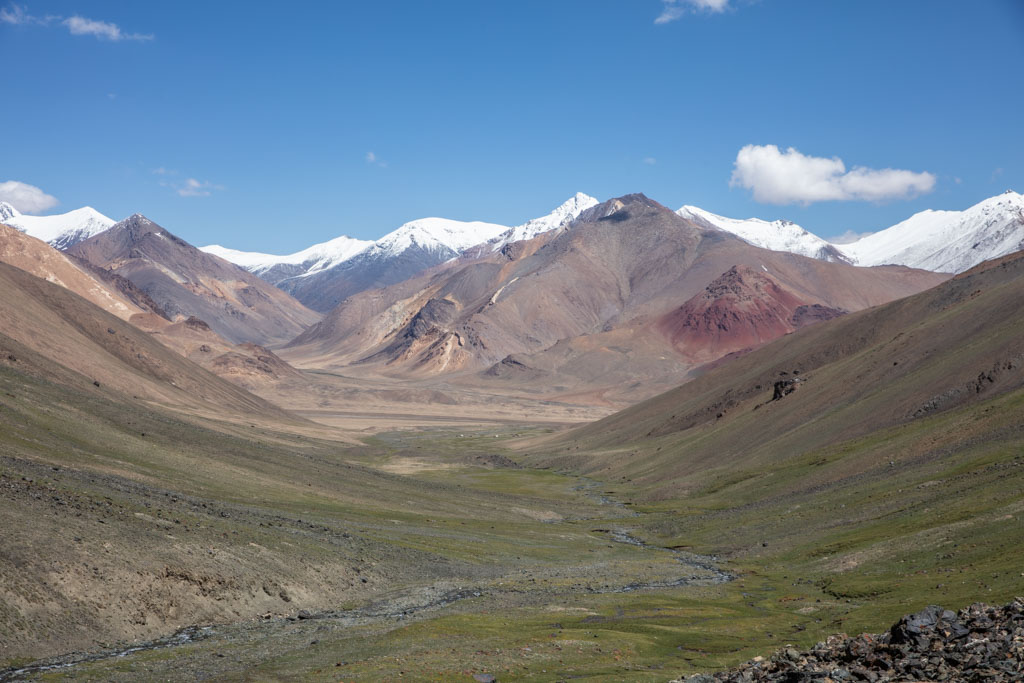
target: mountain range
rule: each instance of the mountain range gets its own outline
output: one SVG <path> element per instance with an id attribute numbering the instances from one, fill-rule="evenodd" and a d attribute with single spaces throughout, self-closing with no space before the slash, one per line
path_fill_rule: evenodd
<path id="1" fill-rule="evenodd" d="M 138 213 L 116 224 L 87 207 L 58 216 L 24 217 L 5 204 L 0 209 L 18 229 L 48 239 L 132 307 L 140 326 L 206 367 L 226 354 L 217 367 L 246 375 L 254 362 L 267 378 L 286 375 L 293 370 L 265 347 L 282 347 L 285 358 L 305 368 L 346 368 L 377 377 L 453 378 L 456 382 L 621 406 L 681 381 L 702 364 L 751 349 L 801 327 L 911 294 L 938 283 L 943 278 L 902 268 L 851 268 L 904 261 L 924 265 L 926 271 L 958 270 L 1018 248 L 1024 239 L 1024 198 L 1009 191 L 961 212 L 924 211 L 893 227 L 846 245 L 830 244 L 791 222 L 731 219 L 688 205 L 668 216 L 663 206 L 639 194 L 602 202 L 579 192 L 547 215 L 514 227 L 434 218 L 414 220 L 373 242 L 342 237 L 284 256 L 235 251 L 215 245 L 197 249 Z"/>
<path id="2" fill-rule="evenodd" d="M 372 243 L 343 236 L 290 255 L 278 256 L 233 250 L 217 245 L 201 248 L 236 263 L 294 295 L 307 306 L 324 313 L 357 292 L 392 285 L 464 253 L 477 256 L 567 225 L 586 209 L 598 204 L 596 199 L 579 192 L 551 213 L 510 229 L 487 223 L 466 223 L 434 218 L 416 220 Z M 961 272 L 988 259 L 999 257 L 1024 246 L 1024 197 L 1009 190 L 963 211 L 925 211 L 891 227 L 847 244 L 830 243 L 789 220 L 733 219 L 688 204 L 677 211 L 680 216 L 702 227 L 730 233 L 758 247 L 794 253 L 821 260 L 867 266 L 891 264 L 949 273 Z"/>
<path id="3" fill-rule="evenodd" d="M 567 224 L 584 210 L 598 203 L 594 198 L 578 193 L 549 214 L 512 228 L 491 223 L 458 221 L 440 218 L 423 218 L 404 224 L 376 241 L 357 240 L 343 236 L 289 255 L 279 256 L 232 250 L 216 245 L 201 247 L 204 251 L 220 256 L 237 264 L 290 293 L 314 310 L 326 312 L 350 296 L 364 290 L 382 287 L 400 282 L 428 268 L 448 261 L 471 249 L 495 250 L 507 243 L 527 239 Z"/>
<path id="4" fill-rule="evenodd" d="M 394 284 L 464 253 L 479 255 L 566 225 L 598 200 L 579 192 L 549 214 L 512 228 L 484 222 L 467 222 L 428 217 L 407 223 L 376 241 L 343 236 L 282 256 L 209 245 L 199 249 L 229 261 L 288 292 L 308 307 L 324 314 L 353 293 Z M 896 264 L 940 272 L 960 273 L 985 260 L 1005 255 L 1024 245 L 1024 197 L 1010 190 L 962 211 L 923 211 L 887 229 L 865 236 L 852 243 L 830 243 L 788 220 L 732 219 L 688 204 L 677 211 L 680 216 L 701 226 L 729 232 L 756 246 L 820 259 L 866 266 Z M 116 222 L 88 207 L 55 216 L 24 216 L 10 205 L 0 202 L 0 221 L 65 250 L 113 226 Z"/>
<path id="5" fill-rule="evenodd" d="M 724 231 L 700 226 L 638 193 L 587 208 L 564 230 L 546 231 L 529 240 L 506 244 L 497 251 L 475 251 L 392 286 L 353 295 L 288 345 L 283 356 L 303 366 L 371 371 L 386 375 L 424 377 L 470 373 L 473 382 L 499 382 L 542 393 L 631 400 L 677 382 L 698 364 L 762 343 L 810 323 L 891 300 L 938 284 L 945 276 L 903 267 L 859 268 L 756 247 Z"/>

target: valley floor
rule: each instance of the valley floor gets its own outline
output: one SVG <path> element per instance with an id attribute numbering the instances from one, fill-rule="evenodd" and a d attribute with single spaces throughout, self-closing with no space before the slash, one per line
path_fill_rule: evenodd
<path id="1" fill-rule="evenodd" d="M 126 413 L 119 404 L 81 403 L 75 395 L 3 372 L 3 456 L 0 460 L 0 524 L 6 530 L 0 577 L 0 680 L 135 680 L 329 681 L 472 680 L 475 673 L 507 680 L 667 681 L 687 672 L 720 669 L 789 643 L 806 647 L 834 632 L 878 631 L 901 614 L 933 601 L 955 607 L 980 599 L 1003 602 L 1024 589 L 1016 549 L 1024 538 L 1021 460 L 1011 433 L 980 444 L 949 472 L 901 473 L 887 484 L 863 477 L 806 494 L 806 514 L 833 514 L 831 530 L 810 529 L 806 544 L 798 539 L 803 512 L 788 521 L 784 502 L 746 487 L 741 472 L 700 492 L 653 500 L 630 482 L 638 473 L 589 479 L 540 446 L 568 422 L 594 417 L 573 407 L 530 406 L 525 415 L 550 419 L 516 422 L 505 406 L 418 410 L 382 409 L 356 395 L 347 406 L 313 404 L 340 396 L 330 383 L 289 405 L 323 424 L 344 427 L 344 440 L 328 438 L 323 426 L 258 427 L 189 420 L 142 406 Z M 899 490 L 913 490 L 914 522 L 908 526 L 899 511 L 878 504 L 873 515 L 846 518 L 839 507 L 865 494 L 887 501 Z M 1018 391 L 986 406 L 987 419 L 1012 416 L 1024 400 Z M 972 504 L 980 514 L 969 523 L 966 511 Z"/>

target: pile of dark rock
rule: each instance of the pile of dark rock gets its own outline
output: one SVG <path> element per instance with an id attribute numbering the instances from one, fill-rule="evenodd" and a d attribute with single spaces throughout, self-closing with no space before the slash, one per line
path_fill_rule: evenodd
<path id="1" fill-rule="evenodd" d="M 852 638 L 842 635 L 832 636 L 809 651 L 798 651 L 788 647 L 768 659 L 758 657 L 737 669 L 725 672 L 691 675 L 680 680 L 690 683 L 715 683 L 798 682 L 815 683 L 868 681 L 874 683 L 921 681 L 984 682 L 1024 681 L 1024 598 L 1019 598 L 1002 608 L 976 603 L 958 613 L 935 606 L 902 618 L 884 635 L 865 634 Z"/>

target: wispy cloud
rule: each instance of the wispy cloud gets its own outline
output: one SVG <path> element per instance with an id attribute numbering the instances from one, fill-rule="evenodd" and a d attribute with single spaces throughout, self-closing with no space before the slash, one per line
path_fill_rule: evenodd
<path id="1" fill-rule="evenodd" d="M 153 34 L 124 33 L 116 24 L 82 17 L 75 15 L 60 22 L 68 28 L 72 35 L 90 35 L 102 40 L 117 42 L 124 40 L 141 41 L 148 41 L 154 38 Z"/>
<path id="2" fill-rule="evenodd" d="M 59 202 L 56 198 L 44 192 L 38 187 L 18 181 L 0 182 L 0 201 L 7 202 L 20 212 L 31 214 L 39 213 L 56 206 Z"/>
<path id="3" fill-rule="evenodd" d="M 807 156 L 790 147 L 784 152 L 774 145 L 748 145 L 739 150 L 729 186 L 750 189 L 756 201 L 773 204 L 809 204 L 821 201 L 880 201 L 892 199 L 907 199 L 933 191 L 937 178 L 933 173 L 893 169 L 873 169 L 859 166 L 847 171 L 844 162 L 837 157 L 829 158 Z"/>
<path id="4" fill-rule="evenodd" d="M 668 23 L 679 19 L 688 13 L 706 12 L 711 13 L 720 13 L 729 8 L 730 0 L 663 0 L 663 9 L 661 13 L 655 20 L 656 24 Z"/>
<path id="5" fill-rule="evenodd" d="M 180 182 L 169 179 L 179 174 L 177 170 L 159 167 L 152 170 L 153 174 L 167 179 L 158 181 L 160 186 L 172 189 L 175 193 L 182 197 L 209 197 L 213 192 L 226 190 L 224 186 L 207 181 L 189 177 Z"/>
<path id="6" fill-rule="evenodd" d="M 657 159 L 653 157 L 646 157 L 642 160 L 644 164 L 653 166 L 657 164 Z"/>
<path id="7" fill-rule="evenodd" d="M 4 23 L 12 25 L 24 25 L 38 23 L 38 19 L 28 14 L 24 6 L 17 5 L 12 3 L 6 7 L 0 9 L 0 23 Z"/>
<path id="8" fill-rule="evenodd" d="M 870 235 L 875 233 L 871 232 L 860 232 L 860 233 L 850 230 L 848 230 L 843 233 L 829 239 L 830 242 L 837 245 L 850 244 Z"/>
<path id="9" fill-rule="evenodd" d="M 225 188 L 219 185 L 213 184 L 208 181 L 200 181 L 194 178 L 187 178 L 184 182 L 176 187 L 176 191 L 179 196 L 186 197 L 201 197 L 210 196 L 213 191 L 220 191 Z"/>
<path id="10" fill-rule="evenodd" d="M 365 158 L 366 163 L 384 168 L 386 168 L 388 164 L 384 161 L 378 158 L 378 157 L 372 150 L 366 153 Z"/>
<path id="11" fill-rule="evenodd" d="M 0 23 L 25 26 L 30 25 L 49 26 L 55 24 L 63 26 L 73 35 L 79 35 L 92 36 L 98 39 L 114 42 L 126 41 L 146 41 L 153 40 L 154 36 L 150 34 L 131 33 L 125 32 L 116 24 L 109 22 L 91 19 L 76 15 L 69 17 L 63 17 L 55 15 L 37 16 L 31 15 L 25 6 L 12 3 L 0 10 Z"/>

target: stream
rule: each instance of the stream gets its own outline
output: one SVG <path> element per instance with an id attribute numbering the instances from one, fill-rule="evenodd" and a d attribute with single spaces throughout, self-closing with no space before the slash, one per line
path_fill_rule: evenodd
<path id="1" fill-rule="evenodd" d="M 314 612 L 301 611 L 294 616 L 276 618 L 259 625 L 265 627 L 279 626 L 290 622 L 310 620 L 330 620 L 342 626 L 353 626 L 408 619 L 424 612 L 443 608 L 463 600 L 519 591 L 506 589 L 462 588 L 446 589 L 439 586 L 430 586 L 416 591 L 416 597 L 408 594 L 393 596 L 364 607 L 347 610 Z M 606 533 L 613 542 L 631 545 L 645 552 L 668 553 L 687 571 L 681 576 L 670 580 L 628 583 L 624 585 L 595 588 L 566 589 L 558 592 L 625 593 L 651 589 L 665 589 L 695 584 L 714 585 L 729 582 L 735 576 L 717 567 L 717 558 L 702 556 L 678 550 L 649 544 L 621 529 L 593 529 L 597 533 Z M 179 647 L 218 635 L 218 627 L 192 625 L 164 637 L 92 653 L 72 653 L 38 661 L 28 665 L 0 670 L 0 682 L 26 680 L 40 674 L 70 669 L 78 665 L 130 656 L 135 653 Z M 631 516 L 639 516 L 620 502 L 592 492 L 598 482 L 588 482 L 576 487 L 604 504 L 621 508 Z"/>

